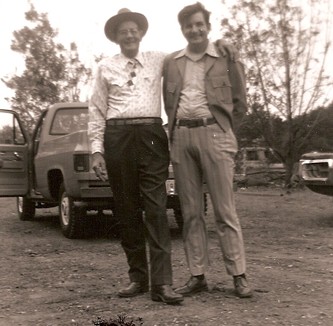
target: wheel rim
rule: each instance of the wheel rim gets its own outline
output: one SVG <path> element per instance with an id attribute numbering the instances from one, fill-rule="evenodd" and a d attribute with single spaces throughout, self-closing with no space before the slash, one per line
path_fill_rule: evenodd
<path id="1" fill-rule="evenodd" d="M 62 198 L 61 205 L 61 216 L 62 222 L 66 227 L 69 223 L 69 198 L 67 196 L 63 196 Z"/>
<path id="2" fill-rule="evenodd" d="M 21 215 L 23 211 L 23 197 L 17 197 L 17 205 L 18 211 Z"/>

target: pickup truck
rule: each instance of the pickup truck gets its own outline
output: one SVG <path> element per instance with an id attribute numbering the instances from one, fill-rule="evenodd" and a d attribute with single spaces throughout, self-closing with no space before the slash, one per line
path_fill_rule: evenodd
<path id="1" fill-rule="evenodd" d="M 25 130 L 17 114 L 10 110 L 0 110 L 0 197 L 16 197 L 18 214 L 21 220 L 29 220 L 34 219 L 36 208 L 59 207 L 59 216 L 62 233 L 66 238 L 79 238 L 84 235 L 88 211 L 114 210 L 112 192 L 108 183 L 97 179 L 91 167 L 91 155 L 87 135 L 88 108 L 87 103 L 75 103 L 60 103 L 52 105 L 42 113 L 31 136 Z M 166 183 L 168 198 L 168 208 L 174 209 L 175 219 L 181 229 L 183 223 L 171 165 L 169 171 L 169 178 Z"/>
<path id="2" fill-rule="evenodd" d="M 304 185 L 314 192 L 330 196 L 333 196 L 333 153 L 329 152 L 312 152 L 303 154 L 299 162 L 299 175 Z"/>
<path id="3" fill-rule="evenodd" d="M 243 186 L 247 186 L 265 184 L 270 184 L 268 183 L 284 179 L 285 173 L 285 168 L 283 163 L 278 158 L 272 149 L 259 146 L 253 146 L 249 147 L 244 147 L 240 148 L 235 157 L 235 169 L 234 184 Z"/>

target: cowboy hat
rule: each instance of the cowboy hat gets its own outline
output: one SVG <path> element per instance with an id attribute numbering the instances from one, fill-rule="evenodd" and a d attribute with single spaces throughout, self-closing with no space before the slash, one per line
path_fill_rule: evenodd
<path id="1" fill-rule="evenodd" d="M 104 30 L 105 32 L 106 37 L 113 42 L 116 42 L 116 36 L 117 28 L 119 24 L 125 21 L 133 21 L 137 23 L 139 27 L 143 32 L 143 35 L 145 35 L 147 31 L 148 27 L 148 22 L 145 16 L 142 14 L 135 12 L 131 12 L 128 8 L 124 8 L 119 10 L 117 15 L 113 16 L 106 22 Z"/>

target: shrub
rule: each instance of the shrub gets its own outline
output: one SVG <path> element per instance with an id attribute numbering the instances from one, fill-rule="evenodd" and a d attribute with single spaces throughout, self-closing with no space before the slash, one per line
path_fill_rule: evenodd
<path id="1" fill-rule="evenodd" d="M 130 321 L 126 315 L 127 314 L 121 314 L 116 317 L 118 318 L 111 318 L 108 320 L 98 317 L 97 316 L 97 320 L 93 321 L 93 325 L 96 326 L 141 326 L 143 325 L 143 321 L 141 317 L 135 319 L 137 320 L 135 322 L 132 318 Z"/>

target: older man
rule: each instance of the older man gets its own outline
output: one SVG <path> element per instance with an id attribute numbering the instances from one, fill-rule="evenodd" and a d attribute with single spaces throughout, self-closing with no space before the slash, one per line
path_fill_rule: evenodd
<path id="1" fill-rule="evenodd" d="M 89 105 L 89 132 L 93 157 L 93 167 L 97 176 L 104 181 L 108 175 L 114 196 L 116 214 L 120 217 L 121 227 L 121 244 L 128 258 L 130 285 L 117 293 L 121 297 L 132 297 L 147 292 L 151 281 L 151 298 L 155 301 L 161 301 L 171 305 L 183 301 L 183 296 L 174 292 L 172 288 L 171 245 L 166 209 L 166 194 L 165 183 L 168 176 L 169 155 L 167 135 L 162 125 L 161 114 L 161 78 L 163 62 L 166 54 L 158 52 L 139 52 L 140 43 L 148 28 L 148 21 L 144 15 L 123 9 L 105 23 L 105 34 L 109 40 L 118 44 L 122 52 L 99 63 Z M 150 273 L 146 250 L 145 233 L 149 246 Z M 142 202 L 145 215 L 144 222 L 142 216 Z"/>

